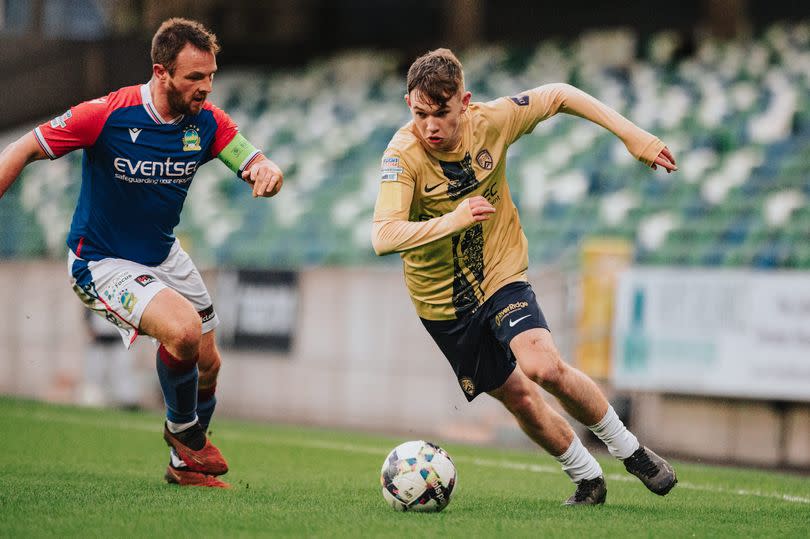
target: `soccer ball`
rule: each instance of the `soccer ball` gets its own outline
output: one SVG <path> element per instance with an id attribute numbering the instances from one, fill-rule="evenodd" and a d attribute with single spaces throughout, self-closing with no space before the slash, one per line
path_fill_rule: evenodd
<path id="1" fill-rule="evenodd" d="M 456 482 L 457 473 L 451 458 L 445 450 L 429 442 L 420 440 L 406 442 L 394 448 L 385 459 L 381 472 L 382 495 L 388 504 L 393 508 L 400 511 L 442 511 L 448 504 Z"/>

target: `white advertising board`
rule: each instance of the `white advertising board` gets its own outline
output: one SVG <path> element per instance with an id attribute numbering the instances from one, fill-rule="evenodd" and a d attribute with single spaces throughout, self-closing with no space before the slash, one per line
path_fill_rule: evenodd
<path id="1" fill-rule="evenodd" d="M 617 292 L 612 371 L 614 383 L 618 388 L 747 398 L 810 401 L 810 272 L 768 272 L 658 268 L 634 268 L 621 275 Z"/>

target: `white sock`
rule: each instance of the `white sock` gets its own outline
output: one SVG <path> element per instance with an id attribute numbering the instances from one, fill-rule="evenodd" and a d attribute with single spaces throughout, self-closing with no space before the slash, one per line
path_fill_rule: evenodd
<path id="1" fill-rule="evenodd" d="M 594 425 L 588 427 L 597 437 L 605 443 L 611 455 L 619 459 L 625 459 L 632 455 L 640 446 L 637 439 L 624 425 L 617 415 L 612 406 L 609 406 L 607 412 L 601 421 Z"/>
<path id="2" fill-rule="evenodd" d="M 555 457 L 561 464 L 563 469 L 575 484 L 584 479 L 594 479 L 603 475 L 602 469 L 599 464 L 583 445 L 579 439 L 575 434 L 573 439 L 569 447 L 562 455 Z"/>
<path id="3" fill-rule="evenodd" d="M 195 417 L 193 421 L 186 423 L 175 423 L 167 419 L 166 423 L 168 428 L 171 433 L 175 434 L 184 430 L 192 426 L 199 420 Z"/>

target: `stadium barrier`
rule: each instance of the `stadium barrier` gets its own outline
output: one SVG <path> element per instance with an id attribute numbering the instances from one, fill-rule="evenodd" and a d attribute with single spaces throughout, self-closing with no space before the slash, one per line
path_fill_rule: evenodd
<path id="1" fill-rule="evenodd" d="M 273 321 L 275 334 L 289 332 L 289 350 L 258 347 L 223 346 L 223 366 L 218 387 L 219 413 L 224 416 L 374 430 L 451 440 L 508 445 L 529 445 L 511 418 L 494 399 L 480 398 L 468 405 L 449 368 L 415 316 L 398 268 L 327 268 L 302 269 L 292 281 L 287 277 L 269 280 L 271 290 L 258 291 L 259 301 L 237 303 L 237 316 L 225 295 L 228 270 L 204 273 L 221 316 L 231 320 L 257 313 Z M 810 407 L 807 403 L 747 398 L 724 398 L 635 389 L 619 390 L 604 384 L 614 401 L 630 403 L 621 409 L 640 438 L 663 453 L 748 464 L 810 468 Z M 51 261 L 8 261 L 0 266 L 0 304 L 6 314 L 0 318 L 0 393 L 57 402 L 78 403 L 83 364 L 90 339 L 83 318 L 83 308 L 67 285 L 65 264 Z M 576 346 L 578 282 L 568 273 L 545 269 L 529 276 L 565 358 L 571 358 Z M 161 403 L 154 371 L 154 347 L 149 339 L 139 339 L 132 353 L 137 355 L 137 380 L 143 380 L 142 405 L 159 410 Z M 256 275 L 246 281 L 256 291 Z M 281 308 L 276 313 L 264 303 Z"/>

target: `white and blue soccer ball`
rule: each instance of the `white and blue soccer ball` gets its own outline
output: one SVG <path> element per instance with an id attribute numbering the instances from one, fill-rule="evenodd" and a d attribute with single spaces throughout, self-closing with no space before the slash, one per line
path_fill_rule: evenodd
<path id="1" fill-rule="evenodd" d="M 406 442 L 396 447 L 390 452 L 382 466 L 381 477 L 382 494 L 387 503 L 393 508 L 399 511 L 408 511 L 439 512 L 448 505 L 457 480 L 457 474 L 455 466 L 447 452 L 438 446 L 429 442 L 420 440 Z"/>

